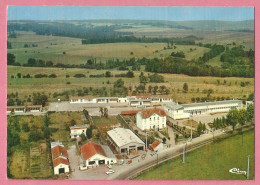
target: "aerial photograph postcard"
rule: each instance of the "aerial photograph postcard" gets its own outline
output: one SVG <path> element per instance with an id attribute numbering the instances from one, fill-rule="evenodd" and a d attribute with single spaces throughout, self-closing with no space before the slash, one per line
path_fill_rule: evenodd
<path id="1" fill-rule="evenodd" d="M 255 180 L 255 124 L 254 120 L 255 40 L 254 7 L 239 7 L 123 6 L 7 6 L 7 113 L 7 179 L 86 180 Z"/>

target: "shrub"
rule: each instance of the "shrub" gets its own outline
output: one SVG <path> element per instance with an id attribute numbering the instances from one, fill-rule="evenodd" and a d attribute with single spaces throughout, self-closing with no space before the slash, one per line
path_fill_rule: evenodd
<path id="1" fill-rule="evenodd" d="M 77 78 L 84 78 L 87 77 L 83 74 L 75 74 L 74 77 Z"/>

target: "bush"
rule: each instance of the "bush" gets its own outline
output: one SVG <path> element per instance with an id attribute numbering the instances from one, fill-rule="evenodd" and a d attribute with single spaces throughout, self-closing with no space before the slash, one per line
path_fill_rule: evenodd
<path id="1" fill-rule="evenodd" d="M 33 76 L 36 78 L 47 78 L 47 75 L 45 74 L 37 74 Z"/>
<path id="2" fill-rule="evenodd" d="M 52 73 L 54 74 L 49 75 L 49 78 L 56 78 L 57 77 L 56 74 Z"/>
<path id="3" fill-rule="evenodd" d="M 83 74 L 75 74 L 74 77 L 77 78 L 84 78 L 87 77 Z"/>

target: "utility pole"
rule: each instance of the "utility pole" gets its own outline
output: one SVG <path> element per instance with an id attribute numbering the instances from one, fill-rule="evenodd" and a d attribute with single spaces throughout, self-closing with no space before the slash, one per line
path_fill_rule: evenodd
<path id="1" fill-rule="evenodd" d="M 249 165 L 250 155 L 248 155 L 248 163 L 247 174 L 247 178 L 249 181 Z"/>

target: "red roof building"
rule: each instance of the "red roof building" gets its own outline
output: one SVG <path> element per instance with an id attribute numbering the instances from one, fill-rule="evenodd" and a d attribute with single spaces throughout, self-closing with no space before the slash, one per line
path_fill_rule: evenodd
<path id="1" fill-rule="evenodd" d="M 81 152 L 85 160 L 87 160 L 96 154 L 99 154 L 106 157 L 106 155 L 101 145 L 91 142 L 88 142 L 88 143 L 82 146 L 81 148 Z"/>
<path id="2" fill-rule="evenodd" d="M 53 161 L 53 167 L 55 167 L 61 164 L 69 165 L 69 164 L 68 160 L 60 157 L 59 157 L 54 160 Z"/>
<path id="3" fill-rule="evenodd" d="M 66 149 L 64 149 L 66 148 L 59 145 L 56 146 L 51 149 L 52 151 L 52 156 L 53 160 L 54 160 L 59 157 L 62 156 L 68 158 L 68 154 Z"/>

